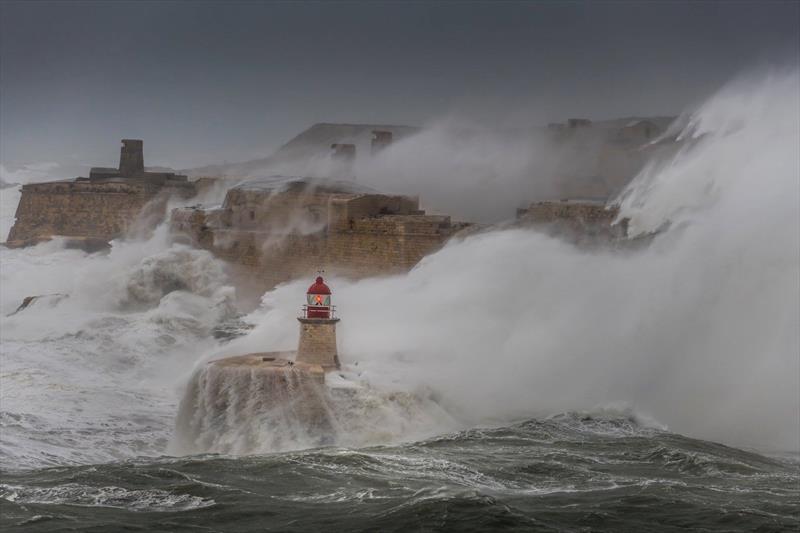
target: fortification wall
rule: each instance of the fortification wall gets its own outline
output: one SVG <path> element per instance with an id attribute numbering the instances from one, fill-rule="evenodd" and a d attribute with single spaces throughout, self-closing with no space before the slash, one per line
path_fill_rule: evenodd
<path id="1" fill-rule="evenodd" d="M 313 276 L 318 269 L 324 268 L 328 273 L 356 279 L 364 277 L 407 272 L 425 256 L 439 249 L 454 232 L 450 231 L 433 232 L 429 227 L 427 233 L 392 233 L 385 222 L 377 221 L 373 224 L 359 220 L 360 231 L 332 232 L 321 232 L 313 234 L 291 234 L 276 236 L 251 231 L 233 230 L 203 230 L 197 224 L 202 219 L 177 212 L 172 224 L 183 223 L 183 233 L 194 233 L 191 243 L 208 250 L 228 263 L 238 286 L 260 294 L 280 283 L 301 277 Z M 362 231 L 367 228 L 375 231 Z"/>
<path id="2" fill-rule="evenodd" d="M 211 238 L 204 247 L 231 266 L 231 272 L 238 286 L 260 294 L 280 283 L 303 276 L 310 276 L 321 267 L 325 266 L 325 255 L 326 239 L 324 234 L 305 235 L 295 234 L 284 235 L 279 238 L 256 232 L 233 230 L 219 230 L 213 232 Z"/>
<path id="3" fill-rule="evenodd" d="M 607 206 L 601 203 L 561 201 L 563 202 L 540 202 L 532 204 L 529 208 L 518 213 L 518 223 L 530 226 L 539 226 L 553 233 L 571 240 L 587 243 L 593 241 L 603 241 L 623 239 L 627 236 L 627 219 L 617 220 L 619 213 L 619 206 Z"/>
<path id="4" fill-rule="evenodd" d="M 620 212 L 617 206 L 608 207 L 603 204 L 596 203 L 564 202 L 538 202 L 531 205 L 522 215 L 531 222 L 545 223 L 563 220 L 568 220 L 577 224 L 582 223 L 597 223 L 610 224 Z"/>
<path id="5" fill-rule="evenodd" d="M 104 240 L 109 240 L 125 232 L 145 205 L 156 196 L 157 190 L 145 186 L 122 183 L 97 184 L 92 182 L 75 181 L 24 185 L 16 213 L 16 221 L 8 236 L 8 245 L 21 245 L 47 239 L 55 235 Z"/>
<path id="6" fill-rule="evenodd" d="M 163 221 L 166 215 L 166 199 L 173 194 L 183 197 L 191 197 L 195 191 L 193 184 L 186 182 L 162 185 L 147 180 L 121 179 L 102 181 L 81 178 L 74 180 L 29 184 L 22 186 L 20 199 L 16 212 L 16 221 L 9 233 L 6 244 L 12 247 L 29 245 L 58 236 L 73 237 L 79 240 L 105 243 L 126 233 L 144 213 L 155 220 Z"/>
<path id="7" fill-rule="evenodd" d="M 355 199 L 329 196 L 329 223 L 312 232 L 272 231 L 268 224 L 257 230 L 243 229 L 235 224 L 227 224 L 226 214 L 233 208 L 227 201 L 219 211 L 184 208 L 175 210 L 172 215 L 172 229 L 193 244 L 206 249 L 227 262 L 241 292 L 259 295 L 283 281 L 311 276 L 321 267 L 328 273 L 353 278 L 408 272 L 424 257 L 440 248 L 462 225 L 453 225 L 449 217 L 412 214 L 381 215 L 385 210 L 418 213 L 418 199 L 369 195 Z M 270 209 L 277 205 L 283 210 L 292 204 L 288 197 L 269 205 Z M 302 213 L 308 205 L 295 205 L 295 209 Z"/>
<path id="8" fill-rule="evenodd" d="M 310 233 L 321 230 L 326 226 L 338 230 L 349 229 L 352 220 L 388 214 L 406 215 L 420 213 L 417 198 L 376 194 L 353 195 L 303 191 L 290 191 L 274 192 L 233 188 L 229 190 L 222 206 L 221 225 L 244 230 L 256 230 L 264 232 L 293 232 Z"/>
<path id="9" fill-rule="evenodd" d="M 459 229 L 451 223 L 449 217 L 414 215 L 389 215 L 354 220 L 350 229 L 342 231 L 332 232 L 328 234 L 327 259 L 328 264 L 341 265 L 347 269 L 347 274 L 354 277 L 362 277 L 405 272 L 411 269 L 425 256 L 439 249 Z"/>
<path id="10" fill-rule="evenodd" d="M 328 217 L 328 208 L 330 195 L 322 195 L 294 192 L 274 193 L 233 188 L 228 191 L 222 207 L 223 213 L 223 223 L 227 226 L 243 229 L 256 229 L 260 231 L 281 231 L 294 228 L 299 230 L 324 226 Z"/>
<path id="11" fill-rule="evenodd" d="M 107 245 L 109 241 L 126 233 L 138 221 L 142 221 L 142 229 L 149 225 L 163 221 L 166 214 L 166 199 L 173 194 L 187 199 L 198 192 L 198 184 L 188 182 L 186 176 L 168 172 L 145 172 L 142 139 L 122 139 L 119 169 L 99 167 L 90 168 L 89 178 L 80 177 L 68 180 L 23 185 L 14 223 L 6 242 L 7 246 L 24 246 L 57 236 L 71 237 L 73 242 L 88 243 L 88 248 Z M 206 189 L 210 184 L 207 179 L 200 185 Z"/>

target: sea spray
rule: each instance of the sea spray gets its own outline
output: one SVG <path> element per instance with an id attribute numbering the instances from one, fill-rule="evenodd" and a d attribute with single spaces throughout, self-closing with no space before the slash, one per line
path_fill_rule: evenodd
<path id="1" fill-rule="evenodd" d="M 397 391 L 374 389 L 352 377 L 329 373 L 327 384 L 290 365 L 278 367 L 256 367 L 223 360 L 204 365 L 193 374 L 182 399 L 176 420 L 176 431 L 169 450 L 175 454 L 206 453 L 246 454 L 278 452 L 330 445 L 345 447 L 361 447 L 429 437 L 457 426 L 450 416 L 424 395 Z"/>
<path id="2" fill-rule="evenodd" d="M 278 451 L 286 449 L 314 447 L 322 444 L 322 437 L 329 429 L 318 384 L 309 376 L 290 366 L 262 368 L 244 365 L 210 363 L 193 374 L 177 415 L 175 449 L 181 453 L 218 452 L 241 454 L 260 449 Z"/>
<path id="3" fill-rule="evenodd" d="M 586 252 L 530 230 L 494 231 L 455 241 L 405 275 L 354 282 L 334 279 L 340 316 L 340 352 L 347 380 L 362 387 L 331 412 L 373 412 L 386 416 L 348 415 L 334 430 L 336 445 L 383 443 L 480 425 L 498 425 L 528 417 L 601 407 L 619 402 L 676 430 L 695 436 L 771 449 L 798 449 L 798 288 L 797 72 L 777 73 L 756 82 L 737 82 L 691 115 L 695 128 L 686 130 L 687 148 L 666 164 L 638 177 L 622 204 L 636 231 L 667 227 L 647 249 L 624 253 Z M 211 275 L 208 283 L 171 291 L 154 277 L 153 295 L 142 307 L 126 304 L 127 285 L 158 261 L 146 259 L 187 249 L 171 245 L 163 225 L 146 241 L 115 242 L 108 255 L 65 250 L 56 241 L 23 250 L 2 250 L 2 425 L 2 466 L 12 468 L 71 463 L 89 463 L 164 453 L 185 382 L 209 358 L 263 350 L 293 349 L 297 341 L 296 309 L 308 281 L 285 284 L 266 294 L 261 308 L 244 319 L 256 326 L 250 334 L 221 345 L 208 335 L 223 314 L 215 295 L 226 292 L 226 280 Z M 63 301 L 9 317 L 26 295 L 68 293 Z M 3 190 L 3 224 L 13 210 L 14 191 Z M 242 450 L 270 452 L 271 437 Z M 203 252 L 186 252 L 191 261 L 217 261 Z M 671 185 L 680 179 L 692 189 L 688 196 Z M 395 393 L 402 403 L 383 401 Z"/>
<path id="4" fill-rule="evenodd" d="M 93 254 L 63 248 L 58 240 L 29 248 L 14 250 L 2 249 L 0 334 L 2 338 L 0 404 L 1 465 L 13 469 L 50 465 L 101 462 L 137 456 L 162 454 L 172 431 L 178 385 L 191 373 L 195 359 L 216 344 L 210 336 L 215 326 L 231 316 L 233 292 L 217 260 L 208 253 L 170 244 L 167 228 L 162 225 L 148 241 L 116 241 L 109 253 Z M 63 293 L 63 298 L 45 298 L 11 316 L 26 296 Z M 6 201 L 14 199 L 4 195 L 3 215 L 8 213 Z"/>
<path id="5" fill-rule="evenodd" d="M 798 159 L 798 72 L 777 72 L 760 80 L 736 81 L 692 113 L 685 136 L 694 140 L 670 161 L 637 177 L 623 200 L 623 216 L 631 216 L 634 232 L 666 228 L 647 249 L 623 253 L 582 251 L 531 230 L 511 230 L 486 233 L 452 243 L 420 263 L 409 275 L 352 282 L 334 280 L 340 317 L 340 352 L 344 366 L 357 364 L 361 378 L 378 387 L 387 385 L 434 390 L 442 406 L 465 424 L 472 425 L 622 402 L 680 432 L 733 444 L 788 450 L 799 450 L 800 331 L 800 241 Z M 291 308 L 304 286 L 298 282 L 281 286 L 264 296 L 264 307 L 247 319 L 259 326 L 229 347 L 291 342 L 294 318 L 280 309 Z"/>
<path id="6" fill-rule="evenodd" d="M 128 270 L 125 288 L 120 298 L 120 305 L 140 305 L 150 307 L 158 304 L 165 295 L 173 291 L 184 291 L 204 297 L 221 299 L 233 297 L 226 287 L 227 279 L 221 264 L 213 258 L 209 252 L 178 246 L 174 246 L 162 252 L 146 257 Z"/>

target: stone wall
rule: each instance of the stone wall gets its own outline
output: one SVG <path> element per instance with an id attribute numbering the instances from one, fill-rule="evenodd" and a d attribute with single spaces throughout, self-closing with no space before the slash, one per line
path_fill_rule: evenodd
<path id="1" fill-rule="evenodd" d="M 532 203 L 529 208 L 518 211 L 518 224 L 525 226 L 537 226 L 551 233 L 579 243 L 602 242 L 623 239 L 627 236 L 627 219 L 617 220 L 619 213 L 619 206 L 608 206 L 602 203 L 586 201 L 556 201 Z"/>
<path id="2" fill-rule="evenodd" d="M 387 215 L 353 220 L 351 227 L 343 231 L 332 232 L 328 235 L 327 252 L 327 264 L 340 265 L 349 276 L 360 277 L 406 272 L 411 269 L 425 256 L 439 249 L 460 226 L 452 224 L 449 217 L 421 215 Z"/>
<path id="3" fill-rule="evenodd" d="M 290 228 L 302 229 L 314 226 L 323 226 L 327 218 L 328 201 L 326 197 L 294 191 L 282 193 L 245 190 L 234 188 L 227 192 L 222 208 L 224 217 L 221 221 L 224 225 L 244 230 L 281 231 Z"/>
<path id="4" fill-rule="evenodd" d="M 9 244 L 22 244 L 31 241 L 45 240 L 55 235 L 102 239 L 110 239 L 125 232 L 144 206 L 155 196 L 155 192 L 145 187 L 121 183 L 116 183 L 99 186 L 95 183 L 80 181 L 24 185 L 16 213 L 16 221 L 8 236 Z"/>
<path id="5" fill-rule="evenodd" d="M 180 208 L 173 211 L 171 222 L 176 237 L 208 250 L 227 262 L 242 295 L 260 296 L 263 292 L 284 281 L 311 276 L 320 268 L 331 274 L 354 278 L 407 272 L 425 256 L 437 250 L 455 233 L 466 225 L 451 223 L 450 216 L 427 216 L 419 209 L 418 198 L 377 194 L 313 193 L 246 191 L 231 189 L 221 209 Z"/>
<path id="6" fill-rule="evenodd" d="M 147 205 L 147 214 L 163 220 L 165 215 L 166 199 L 169 194 L 176 193 L 184 196 L 192 194 L 193 188 L 182 185 L 177 188 L 161 187 L 143 180 L 127 180 L 93 181 L 78 178 L 74 180 L 23 185 L 16 213 L 16 221 L 9 234 L 6 245 L 11 246 L 22 246 L 46 240 L 54 236 L 63 236 L 86 240 L 107 242 L 126 233 L 134 224 Z"/>
<path id="7" fill-rule="evenodd" d="M 296 362 L 318 365 L 325 369 L 334 369 L 340 367 L 336 338 L 336 324 L 339 319 L 315 319 L 299 318 L 300 324 L 300 334 Z"/>

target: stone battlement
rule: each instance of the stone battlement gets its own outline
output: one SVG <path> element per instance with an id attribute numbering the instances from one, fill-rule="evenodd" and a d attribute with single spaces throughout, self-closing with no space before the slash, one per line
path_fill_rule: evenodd
<path id="1" fill-rule="evenodd" d="M 451 222 L 450 217 L 426 215 L 419 207 L 419 200 L 414 197 L 387 195 L 346 182 L 297 178 L 275 178 L 275 187 L 246 183 L 229 190 L 221 208 L 207 209 L 198 207 L 173 209 L 171 224 L 175 234 L 187 239 L 193 244 L 208 250 L 229 263 L 240 284 L 250 282 L 257 295 L 283 281 L 311 275 L 322 266 L 329 273 L 353 278 L 407 272 L 424 256 L 437 250 L 455 233 L 467 225 Z"/>
<path id="2" fill-rule="evenodd" d="M 627 219 L 617 220 L 619 213 L 619 206 L 607 206 L 603 201 L 585 200 L 563 200 L 538 202 L 531 204 L 528 208 L 519 210 L 517 214 L 517 224 L 524 226 L 537 226 L 574 242 L 581 243 L 605 242 L 623 239 L 627 236 Z"/>
<path id="3" fill-rule="evenodd" d="M 91 167 L 89 175 L 89 180 L 107 180 L 115 178 L 122 178 L 129 179 L 134 178 L 144 180 L 161 186 L 166 182 L 188 182 L 187 176 L 169 172 L 147 172 L 144 165 L 143 146 L 143 141 L 136 139 L 122 139 L 119 167 L 115 169 L 106 167 Z"/>
<path id="4" fill-rule="evenodd" d="M 145 210 L 146 206 L 151 206 L 146 212 L 162 221 L 166 214 L 166 199 L 172 195 L 187 198 L 194 196 L 197 191 L 196 184 L 188 181 L 186 177 L 168 172 L 144 172 L 141 140 L 123 140 L 120 169 L 93 168 L 89 178 L 81 177 L 69 180 L 27 184 L 22 187 L 14 225 L 9 233 L 6 245 L 12 247 L 25 246 L 60 236 L 78 239 L 82 242 L 105 243 L 126 233 Z"/>

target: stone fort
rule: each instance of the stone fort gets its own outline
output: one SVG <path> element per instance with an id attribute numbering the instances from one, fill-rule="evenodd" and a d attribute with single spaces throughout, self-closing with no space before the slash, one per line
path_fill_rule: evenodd
<path id="1" fill-rule="evenodd" d="M 428 215 L 419 208 L 419 198 L 384 194 L 352 182 L 323 179 L 278 176 L 250 180 L 228 190 L 222 205 L 216 208 L 189 207 L 172 210 L 171 226 L 176 237 L 208 250 L 228 263 L 239 287 L 243 287 L 257 295 L 281 282 L 313 274 L 322 266 L 330 274 L 355 278 L 408 271 L 426 255 L 440 248 L 451 237 L 470 224 L 453 222 L 449 216 Z"/>
<path id="2" fill-rule="evenodd" d="M 322 267 L 330 274 L 353 278 L 407 272 L 425 256 L 441 248 L 453 236 L 483 229 L 477 225 L 452 221 L 449 216 L 424 213 L 417 197 L 384 194 L 353 181 L 278 175 L 245 180 L 227 190 L 222 204 L 214 207 L 199 206 L 178 208 L 169 213 L 171 230 L 176 239 L 207 250 L 226 262 L 241 295 L 257 298 L 266 290 L 282 282 L 311 275 Z M 24 246 L 62 235 L 90 249 L 131 232 L 146 215 L 158 222 L 167 218 L 167 200 L 174 196 L 185 200 L 193 197 L 208 183 L 171 172 L 152 172 L 145 170 L 142 140 L 123 139 L 118 168 L 93 167 L 87 177 L 23 185 L 14 225 L 8 237 L 7 246 Z M 614 121 L 599 125 L 583 119 L 572 119 L 565 124 L 551 124 L 547 131 L 567 147 L 585 158 L 586 165 L 570 169 L 564 180 L 568 197 L 588 200 L 560 200 L 534 203 L 520 211 L 513 225 L 542 227 L 578 244 L 618 241 L 626 237 L 625 221 L 616 222 L 618 211 L 605 205 L 607 197 L 639 169 L 646 151 L 669 149 L 674 145 L 653 141 L 664 132 L 664 120 L 657 123 L 648 120 Z M 370 135 L 368 154 L 375 155 L 389 147 L 395 138 L 413 134 L 413 129 L 391 126 L 321 124 L 310 127 L 271 156 L 275 160 L 306 158 L 326 152 L 347 171 L 355 155 L 355 142 Z M 235 167 L 246 172 L 246 162 Z"/>
<path id="3" fill-rule="evenodd" d="M 173 194 L 187 199 L 197 193 L 197 183 L 188 181 L 187 177 L 170 172 L 149 172 L 144 169 L 143 140 L 123 139 L 121 148 L 119 168 L 91 168 L 89 176 L 57 181 L 27 184 L 22 187 L 20 200 L 16 213 L 16 222 L 10 231 L 6 245 L 10 247 L 17 247 L 32 244 L 58 236 L 67 237 L 69 241 L 90 248 L 99 247 L 124 234 L 147 209 L 157 218 L 163 219 L 167 198 Z"/>

